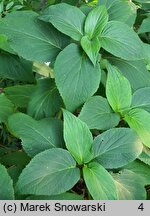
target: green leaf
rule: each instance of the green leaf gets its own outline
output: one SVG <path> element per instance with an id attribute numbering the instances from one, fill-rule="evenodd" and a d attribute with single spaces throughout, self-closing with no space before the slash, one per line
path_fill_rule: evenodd
<path id="1" fill-rule="evenodd" d="M 132 95 L 131 88 L 129 81 L 121 74 L 117 68 L 108 64 L 107 67 L 108 72 L 106 86 L 106 94 L 108 101 L 113 109 L 113 110 L 117 112 L 121 112 L 121 110 L 129 108 L 131 104 Z"/>
<path id="2" fill-rule="evenodd" d="M 135 92 L 134 93 L 132 99 L 132 107 L 139 108 L 141 108 L 149 112 L 150 112 L 150 87 L 145 87 L 147 88 L 143 88 L 139 89 Z"/>
<path id="3" fill-rule="evenodd" d="M 120 118 L 119 114 L 113 112 L 106 98 L 104 98 L 100 96 L 93 96 L 85 103 L 80 113 L 79 118 L 87 124 L 90 129 L 106 130 L 116 126 L 118 125 Z"/>
<path id="4" fill-rule="evenodd" d="M 34 118 L 38 120 L 39 119 L 41 119 L 47 117 L 55 116 L 55 114 L 59 111 L 62 104 L 63 103 L 55 84 L 54 79 L 46 78 L 48 79 L 42 79 L 38 80 L 37 85 L 35 91 L 31 96 L 29 101 L 27 113 Z"/>
<path id="5" fill-rule="evenodd" d="M 12 180 L 8 174 L 7 170 L 6 169 L 3 165 L 0 164 L 0 171 L 1 175 L 0 182 L 1 189 L 0 190 L 0 200 L 12 200 L 14 199 L 14 195 L 13 184 Z"/>
<path id="6" fill-rule="evenodd" d="M 50 196 L 33 196 L 27 197 L 27 200 L 83 200 L 83 197 L 77 194 L 66 192 L 66 193 Z"/>
<path id="7" fill-rule="evenodd" d="M 65 3 L 76 6 L 79 2 L 79 0 L 68 0 L 70 1 L 66 0 L 61 0 L 61 2 Z M 59 1 L 60 0 L 58 0 L 58 1 Z"/>
<path id="8" fill-rule="evenodd" d="M 101 75 L 101 73 L 99 63 L 97 63 L 95 67 L 92 64 L 85 54 L 82 51 L 76 44 L 71 44 L 65 48 L 58 56 L 56 60 L 54 68 L 55 78 L 56 84 L 63 99 L 66 106 L 67 110 L 72 111 L 73 111 L 80 106 L 91 96 L 96 92 L 99 86 Z"/>
<path id="9" fill-rule="evenodd" d="M 126 60 L 138 60 L 143 58 L 142 49 L 142 44 L 136 33 L 128 26 L 125 24 L 121 22 L 115 21 L 110 21 L 106 26 L 103 31 L 101 35 L 100 40 L 102 47 L 103 48 L 107 51 L 116 56 Z M 129 39 L 130 37 L 130 41 Z"/>
<path id="10" fill-rule="evenodd" d="M 21 173 L 24 167 L 25 166 L 16 165 L 18 166 L 11 166 L 7 169 L 8 173 L 13 181 L 14 186 L 16 184 Z M 17 198 L 16 196 L 15 198 Z"/>
<path id="11" fill-rule="evenodd" d="M 7 122 L 8 117 L 13 113 L 14 113 L 14 106 L 11 102 L 4 94 L 0 94 L 0 123 L 3 122 Z"/>
<path id="12" fill-rule="evenodd" d="M 35 90 L 35 85 L 31 85 L 25 84 L 27 85 L 18 85 L 7 87 L 4 89 L 4 91 L 9 100 L 11 100 L 14 105 L 15 103 L 15 106 L 23 108 L 27 107 L 28 104 L 31 96 L 32 94 Z"/>
<path id="13" fill-rule="evenodd" d="M 126 23 L 127 24 L 130 26 L 133 26 L 134 23 L 136 18 L 137 12 L 137 6 L 132 2 L 121 0 L 115 0 L 111 5 L 108 10 L 109 20 L 114 20 Z"/>
<path id="14" fill-rule="evenodd" d="M 135 161 L 129 164 L 124 168 L 127 169 L 131 171 L 140 176 L 143 180 L 143 186 L 150 185 L 150 166 L 149 166 L 138 160 L 135 160 Z"/>
<path id="15" fill-rule="evenodd" d="M 150 0 L 135 0 L 136 2 L 143 3 L 150 3 Z"/>
<path id="16" fill-rule="evenodd" d="M 150 149 L 148 147 L 144 146 L 143 151 L 139 156 L 138 159 L 145 163 L 146 164 L 150 166 Z"/>
<path id="17" fill-rule="evenodd" d="M 64 138 L 66 145 L 67 148 L 71 153 L 79 164 L 81 164 L 89 162 L 92 158 L 93 157 L 91 151 L 91 149 L 93 141 L 92 135 L 89 129 L 86 124 L 72 114 L 66 110 L 63 110 L 64 118 Z"/>
<path id="18" fill-rule="evenodd" d="M 6 10 L 10 10 L 14 4 L 14 2 L 13 1 L 9 2 L 6 6 Z"/>
<path id="19" fill-rule="evenodd" d="M 98 37 L 106 25 L 108 20 L 108 16 L 107 11 L 105 7 L 106 6 L 98 6 L 96 7 L 92 10 L 91 10 L 87 16 L 87 17 L 85 21 L 85 34 L 87 34 L 90 40 L 91 39 L 95 37 Z"/>
<path id="20" fill-rule="evenodd" d="M 150 70 L 150 44 L 144 43 L 143 42 L 144 56 L 144 60 L 145 60 L 147 65 L 147 69 Z"/>
<path id="21" fill-rule="evenodd" d="M 9 39 L 9 43 L 13 50 L 19 54 L 17 55 L 19 55 L 28 60 L 35 61 L 44 62 L 53 61 L 56 57 L 57 55 L 66 44 L 66 37 L 65 39 L 61 33 L 60 33 L 51 25 L 38 20 L 38 14 L 32 11 L 17 11 L 9 14 L 3 19 L 0 20 L 0 30 L 1 34 L 5 34 L 8 38 Z"/>
<path id="22" fill-rule="evenodd" d="M 142 143 L 137 135 L 132 129 L 128 128 L 115 128 L 106 131 L 103 133 L 97 136 L 94 141 L 93 146 L 94 157 L 96 160 L 98 162 L 103 166 L 108 169 L 118 168 L 123 166 L 134 160 L 141 154 L 143 147 Z"/>
<path id="23" fill-rule="evenodd" d="M 39 121 L 37 121 L 33 119 L 29 116 L 25 114 L 21 113 L 18 113 L 11 116 L 10 117 L 8 121 L 8 125 L 11 132 L 14 136 L 19 137 L 22 141 L 23 148 L 24 148 L 28 155 L 32 157 L 40 152 L 45 150 L 48 149 L 58 147 L 63 147 L 63 142 L 62 125 L 61 121 L 57 119 L 52 118 L 47 119 L 43 119 Z"/>
<path id="24" fill-rule="evenodd" d="M 105 5 L 105 6 L 108 10 L 114 2 L 119 0 L 98 0 L 98 5 Z"/>
<path id="25" fill-rule="evenodd" d="M 75 161 L 68 151 L 62 149 L 56 148 L 58 149 L 53 149 L 47 150 L 41 153 L 34 157 L 31 161 L 26 167 L 21 174 L 17 183 L 16 189 L 16 193 L 17 192 L 21 194 L 46 195 L 55 195 L 63 193 L 70 189 L 76 184 L 80 177 L 80 170 L 76 167 L 76 163 Z"/>
<path id="26" fill-rule="evenodd" d="M 0 77 L 5 79 L 6 78 L 14 80 L 25 81 L 30 82 L 30 83 L 35 81 L 32 70 L 32 63 L 23 59 L 19 58 L 18 56 L 12 55 L 8 53 L 3 53 L 5 52 L 1 53 L 0 54 Z"/>
<path id="27" fill-rule="evenodd" d="M 91 40 L 89 40 L 88 36 L 83 36 L 81 40 L 81 45 L 83 49 L 86 53 L 93 64 L 95 67 L 97 60 L 100 48 L 100 46 L 101 46 L 98 38 L 94 38 Z"/>
<path id="28" fill-rule="evenodd" d="M 0 163 L 6 166 L 11 166 L 15 165 L 24 166 L 29 162 L 30 158 L 25 152 L 18 150 L 20 151 L 17 151 L 11 152 L 0 157 Z"/>
<path id="29" fill-rule="evenodd" d="M 119 173 L 114 174 L 112 175 L 114 179 L 116 186 L 119 200 L 145 200 L 146 198 L 146 191 L 144 187 L 143 180 L 138 174 L 133 172 L 129 170 L 124 170 Z"/>
<path id="30" fill-rule="evenodd" d="M 83 35 L 83 27 L 85 19 L 85 16 L 79 8 L 75 7 L 65 3 L 63 3 L 59 4 L 53 5 L 49 7 L 40 15 L 39 19 L 43 20 L 43 21 L 52 23 L 54 26 L 56 28 L 61 32 L 69 36 L 75 40 L 80 41 L 80 40 Z"/>
<path id="31" fill-rule="evenodd" d="M 4 9 L 4 2 L 0 2 L 0 13 L 2 13 Z"/>
<path id="32" fill-rule="evenodd" d="M 136 131 L 143 143 L 145 145 L 149 147 L 150 147 L 150 113 L 149 113 L 146 111 L 142 109 L 136 108 L 134 109 L 132 109 L 126 114 L 124 119 L 125 119 L 131 128 L 132 128 Z"/>
<path id="33" fill-rule="evenodd" d="M 8 38 L 6 35 L 0 34 L 0 49 L 2 49 L 10 53 L 15 54 L 14 52 L 9 45 L 8 40 L 7 42 Z"/>
<path id="34" fill-rule="evenodd" d="M 145 19 L 144 19 L 139 29 L 138 30 L 138 34 L 149 32 L 150 32 L 150 17 L 149 17 Z"/>
<path id="35" fill-rule="evenodd" d="M 86 184 L 88 189 L 94 200 L 116 200 L 117 198 L 117 193 L 115 185 L 113 179 L 109 173 L 99 164 L 95 162 L 92 162 L 83 168 L 83 173 L 85 181 Z"/>
<path id="36" fill-rule="evenodd" d="M 140 88 L 146 87 L 150 87 L 150 74 L 146 68 L 146 66 L 144 60 L 134 61 L 128 61 L 121 59 L 113 57 L 112 56 L 109 60 L 114 66 L 118 67 L 118 68 L 123 75 L 128 79 L 130 83 L 132 88 L 134 91 Z M 135 78 L 136 76 L 136 80 Z"/>

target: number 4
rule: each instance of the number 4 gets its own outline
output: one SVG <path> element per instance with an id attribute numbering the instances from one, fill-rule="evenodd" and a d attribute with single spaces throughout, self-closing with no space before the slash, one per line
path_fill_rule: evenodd
<path id="1" fill-rule="evenodd" d="M 139 210 L 143 211 L 144 209 L 143 203 L 141 203 L 138 208 Z"/>

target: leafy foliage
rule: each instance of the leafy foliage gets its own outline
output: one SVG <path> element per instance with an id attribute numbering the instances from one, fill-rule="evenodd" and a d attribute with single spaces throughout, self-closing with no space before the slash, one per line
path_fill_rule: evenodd
<path id="1" fill-rule="evenodd" d="M 149 199 L 148 189 L 150 185 L 150 71 L 149 22 L 148 1 L 100 0 L 88 1 L 62 0 L 44 1 L 26 0 L 8 1 L 2 0 L 0 4 L 0 171 L 1 175 L 0 182 L 0 199 L 51 200 L 93 199 L 104 200 L 136 200 Z"/>

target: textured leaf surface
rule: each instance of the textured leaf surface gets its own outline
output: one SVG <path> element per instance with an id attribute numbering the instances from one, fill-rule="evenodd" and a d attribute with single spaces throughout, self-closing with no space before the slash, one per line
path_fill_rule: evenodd
<path id="1" fill-rule="evenodd" d="M 150 147 L 150 113 L 149 113 L 146 111 L 142 109 L 136 108 L 131 110 L 125 115 L 125 119 L 131 128 L 132 128 L 136 131 L 143 143 L 144 144 L 149 147 Z"/>
<path id="2" fill-rule="evenodd" d="M 107 99 L 104 98 L 100 96 L 93 96 L 85 103 L 80 113 L 79 118 L 87 124 L 90 129 L 106 130 L 116 126 L 119 122 L 120 121 L 120 117 L 119 114 L 113 112 L 107 100 Z"/>
<path id="3" fill-rule="evenodd" d="M 119 200 L 145 200 L 146 198 L 146 191 L 144 187 L 143 179 L 136 173 L 133 172 L 129 170 L 124 170 L 119 173 L 113 174 L 113 178 L 114 178 L 117 189 L 118 196 Z"/>
<path id="4" fill-rule="evenodd" d="M 80 172 L 78 168 L 76 168 L 76 163 L 68 151 L 62 149 L 56 148 L 58 149 L 53 149 L 47 150 L 39 154 L 33 158 L 23 171 L 20 176 L 16 187 L 16 191 L 22 194 L 43 195 L 55 195 L 63 193 L 72 188 L 80 178 Z"/>
<path id="5" fill-rule="evenodd" d="M 35 90 L 35 85 L 31 85 L 25 84 L 27 85 L 18 85 L 7 87 L 4 89 L 4 91 L 9 100 L 11 100 L 14 105 L 15 103 L 15 106 L 20 107 L 27 107 L 28 104 L 31 96 L 32 94 Z"/>
<path id="6" fill-rule="evenodd" d="M 2 34 L 0 34 L 0 49 L 2 49 L 10 53 L 15 54 L 14 52 L 9 45 L 7 36 Z"/>
<path id="7" fill-rule="evenodd" d="M 123 59 L 128 60 L 135 60 L 142 59 L 142 44 L 135 32 L 128 26 L 125 24 L 121 22 L 115 21 L 110 21 L 106 26 L 103 31 L 100 38 L 101 44 L 104 49 L 114 55 Z M 130 37 L 130 41 L 129 39 Z"/>
<path id="8" fill-rule="evenodd" d="M 63 111 L 64 115 L 64 137 L 67 149 L 69 150 L 79 164 L 85 163 L 89 162 L 92 158 L 91 148 L 92 146 L 93 140 L 92 135 L 89 129 L 86 124 L 72 114 L 66 110 Z"/>
<path id="9" fill-rule="evenodd" d="M 14 165 L 17 166 L 17 165 L 21 166 L 25 166 L 30 160 L 30 157 L 23 151 L 18 150 L 20 151 L 15 151 L 9 152 L 9 153 L 4 155 L 0 157 L 0 163 L 1 163 L 6 166 L 10 167 Z"/>
<path id="10" fill-rule="evenodd" d="M 130 83 L 132 88 L 134 91 L 140 88 L 149 87 L 150 87 L 150 74 L 146 68 L 145 62 L 143 60 L 133 61 L 128 61 L 121 59 L 113 57 L 109 58 L 109 61 L 118 68 L 123 75 L 128 79 Z M 135 78 L 136 76 L 136 80 Z"/>
<path id="11" fill-rule="evenodd" d="M 107 131 L 97 136 L 94 141 L 93 146 L 93 150 L 95 159 L 103 166 L 108 169 L 117 168 L 121 167 L 136 159 L 141 153 L 143 148 L 143 146 L 139 138 L 135 132 L 131 129 L 127 128 L 115 128 Z"/>
<path id="12" fill-rule="evenodd" d="M 1 173 L 0 182 L 0 187 L 1 185 L 0 194 L 0 200 L 10 200 L 14 199 L 14 195 L 13 184 L 12 180 L 8 174 L 7 170 L 4 166 L 0 164 L 0 175 Z"/>
<path id="13" fill-rule="evenodd" d="M 33 94 L 31 94 L 30 100 L 28 104 L 28 111 L 27 111 L 29 115 L 38 120 L 39 119 L 41 119 L 47 117 L 55 116 L 55 114 L 59 111 L 62 104 L 62 100 L 57 89 L 55 84 L 54 79 L 50 79 L 49 78 L 45 79 L 40 79 L 37 84 L 35 91 Z"/>
<path id="14" fill-rule="evenodd" d="M 54 68 L 56 84 L 63 99 L 66 106 L 67 110 L 72 111 L 73 111 L 81 105 L 91 96 L 95 93 L 99 86 L 101 74 L 100 68 L 98 62 L 95 67 L 93 65 L 90 61 L 76 44 L 71 44 L 63 50 L 58 56 L 56 60 Z"/>
<path id="15" fill-rule="evenodd" d="M 87 34 L 90 39 L 95 38 L 93 37 L 98 37 L 102 31 L 103 29 L 106 25 L 108 20 L 108 16 L 107 11 L 105 7 L 106 6 L 99 6 L 95 7 L 93 10 L 92 9 L 89 13 L 85 21 L 85 34 Z"/>
<path id="16" fill-rule="evenodd" d="M 47 149 L 58 147 L 63 147 L 63 143 L 62 124 L 60 120 L 52 118 L 44 119 L 37 121 L 33 119 L 29 116 L 25 114 L 21 113 L 18 113 L 11 116 L 8 121 L 8 125 L 11 132 L 14 135 L 18 137 L 22 140 L 22 143 L 23 147 L 29 156 L 33 156 Z"/>
<path id="17" fill-rule="evenodd" d="M 147 163 L 150 167 L 150 148 L 149 148 L 145 146 L 144 145 L 143 152 L 139 155 L 138 159 L 145 163 L 146 165 Z"/>
<path id="18" fill-rule="evenodd" d="M 6 122 L 8 118 L 14 111 L 14 106 L 10 100 L 3 94 L 0 94 L 0 123 L 2 122 Z"/>
<path id="19" fill-rule="evenodd" d="M 143 44 L 144 54 L 144 58 L 146 62 L 146 63 L 150 69 L 150 44 L 144 43 Z"/>
<path id="20" fill-rule="evenodd" d="M 82 12 L 81 10 L 76 7 L 70 5 L 68 4 L 62 3 L 60 4 L 52 5 L 45 10 L 40 17 L 41 20 L 52 23 L 58 30 L 67 35 L 71 37 L 75 40 L 80 40 L 83 34 L 83 26 L 85 18 L 85 16 Z"/>
<path id="21" fill-rule="evenodd" d="M 131 103 L 132 96 L 131 87 L 129 82 L 119 71 L 116 67 L 112 66 L 109 64 L 107 67 L 108 73 L 106 85 L 106 94 L 108 101 L 113 109 L 113 110 L 117 112 L 130 107 Z"/>
<path id="22" fill-rule="evenodd" d="M 88 36 L 83 36 L 85 37 L 82 37 L 81 41 L 81 45 L 83 49 L 86 53 L 93 64 L 96 65 L 97 59 L 99 53 L 100 47 L 100 43 L 98 38 L 94 38 L 91 40 L 89 40 Z"/>
<path id="23" fill-rule="evenodd" d="M 106 5 L 104 6 L 108 9 L 112 6 L 115 1 L 118 1 L 116 0 L 98 0 L 98 5 Z"/>
<path id="24" fill-rule="evenodd" d="M 12 55 L 8 53 L 0 53 L 0 77 L 2 78 L 6 78 L 14 80 L 24 81 L 31 82 L 29 83 L 34 82 L 34 78 L 32 70 L 32 63 L 23 59 L 20 58 L 14 55 Z"/>
<path id="25" fill-rule="evenodd" d="M 136 174 L 138 174 L 143 180 L 143 186 L 148 185 L 150 185 L 150 166 L 149 166 L 138 160 L 135 160 L 135 161 L 129 164 L 125 167 L 126 169 L 130 170 Z"/>
<path id="26" fill-rule="evenodd" d="M 132 107 L 141 108 L 149 112 L 150 112 L 150 87 L 145 87 L 147 88 L 142 88 L 137 90 L 133 95 L 132 100 Z"/>
<path id="27" fill-rule="evenodd" d="M 146 32 L 150 32 L 150 17 L 147 17 L 149 18 L 144 19 L 139 29 L 138 30 L 138 34 L 145 33 Z"/>
<path id="28" fill-rule="evenodd" d="M 111 4 L 108 10 L 109 18 L 109 20 L 114 20 L 126 23 L 127 24 L 130 26 L 132 26 L 134 23 L 136 18 L 137 12 L 136 14 L 137 10 L 137 9 L 136 5 L 132 2 L 125 1 L 119 0 L 117 0 L 113 1 L 113 4 Z"/>
<path id="29" fill-rule="evenodd" d="M 35 61 L 43 62 L 52 61 L 57 55 L 64 46 L 66 43 L 66 39 L 62 38 L 62 35 L 52 26 L 37 19 L 38 16 L 39 15 L 32 11 L 17 11 L 7 15 L 5 18 L 0 20 L 0 32 L 8 37 L 9 43 L 13 49 L 15 51 L 21 56 L 28 60 Z"/>
<path id="30" fill-rule="evenodd" d="M 88 166 L 83 168 L 83 173 L 86 185 L 88 189 L 94 200 L 113 200 L 117 199 L 117 196 L 115 184 L 112 177 L 111 176 L 100 164 L 93 162 L 89 164 L 88 165 Z"/>

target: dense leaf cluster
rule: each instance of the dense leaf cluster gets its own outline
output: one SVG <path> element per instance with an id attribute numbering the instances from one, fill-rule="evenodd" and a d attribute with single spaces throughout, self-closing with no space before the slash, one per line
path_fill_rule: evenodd
<path id="1" fill-rule="evenodd" d="M 64 0 L 36 1 L 8 1 L 2 0 L 0 4 L 0 113 L 0 199 L 28 199 L 80 199 L 123 200 L 148 199 L 150 184 L 150 44 L 150 1 L 137 0 L 133 1 L 123 0 L 68 1 Z"/>

